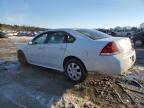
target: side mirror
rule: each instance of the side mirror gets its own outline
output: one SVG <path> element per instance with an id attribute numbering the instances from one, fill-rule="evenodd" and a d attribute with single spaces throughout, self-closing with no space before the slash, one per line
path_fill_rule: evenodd
<path id="1" fill-rule="evenodd" d="M 30 45 L 32 45 L 32 41 L 31 41 L 27 43 Z"/>

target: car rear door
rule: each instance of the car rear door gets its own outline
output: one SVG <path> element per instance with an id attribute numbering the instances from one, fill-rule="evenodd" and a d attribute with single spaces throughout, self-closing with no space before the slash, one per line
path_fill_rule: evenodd
<path id="1" fill-rule="evenodd" d="M 64 55 L 65 54 L 66 48 L 67 45 L 65 41 L 66 33 L 61 31 L 57 31 L 53 32 L 50 32 L 48 33 L 47 44 L 45 48 L 45 60 L 46 58 L 45 64 L 47 64 L 47 66 L 53 68 L 58 69 L 62 68 Z"/>
<path id="2" fill-rule="evenodd" d="M 28 51 L 27 49 L 28 54 L 28 58 L 31 63 L 40 65 L 44 65 L 45 62 L 43 61 L 45 60 L 44 57 L 46 43 L 47 33 L 43 33 L 37 36 L 37 37 L 32 40 L 32 44 L 28 45 Z"/>

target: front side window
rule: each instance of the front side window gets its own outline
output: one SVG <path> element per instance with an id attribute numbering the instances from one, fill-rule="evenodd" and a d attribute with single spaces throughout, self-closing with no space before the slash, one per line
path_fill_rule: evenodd
<path id="1" fill-rule="evenodd" d="M 66 34 L 63 32 L 52 32 L 51 34 L 50 32 L 47 40 L 48 43 L 64 43 L 65 42 L 65 38 Z"/>
<path id="2" fill-rule="evenodd" d="M 48 33 L 43 33 L 45 34 L 42 34 L 33 39 L 32 43 L 35 44 L 44 44 L 46 42 L 47 34 Z"/>

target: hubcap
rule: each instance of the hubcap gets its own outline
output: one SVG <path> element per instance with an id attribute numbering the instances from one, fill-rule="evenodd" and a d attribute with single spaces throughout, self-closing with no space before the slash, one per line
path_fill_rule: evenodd
<path id="1" fill-rule="evenodd" d="M 70 78 L 76 81 L 77 79 L 78 81 L 81 77 L 81 75 L 82 73 L 79 65 L 75 63 L 70 63 L 67 68 L 67 71 Z"/>

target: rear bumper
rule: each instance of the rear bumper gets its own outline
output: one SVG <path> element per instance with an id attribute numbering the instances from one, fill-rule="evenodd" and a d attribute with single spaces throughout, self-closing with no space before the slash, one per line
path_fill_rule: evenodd
<path id="1" fill-rule="evenodd" d="M 122 73 L 127 72 L 127 70 L 131 68 L 134 64 L 136 60 L 136 55 L 135 50 L 133 50 L 130 52 L 131 53 L 123 57 L 122 61 L 121 59 L 121 65 L 120 63 L 121 69 L 121 73 L 119 74 L 124 74 Z"/>
<path id="2" fill-rule="evenodd" d="M 135 50 L 131 50 L 128 54 L 122 54 L 111 56 L 101 56 L 97 59 L 93 60 L 95 59 L 91 60 L 86 60 L 88 61 L 84 63 L 86 63 L 85 67 L 86 66 L 88 72 L 97 72 L 105 74 L 113 74 L 117 75 L 122 74 L 132 67 L 136 60 L 136 57 Z"/>

